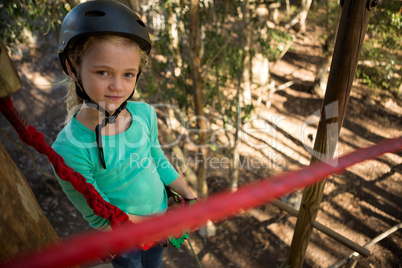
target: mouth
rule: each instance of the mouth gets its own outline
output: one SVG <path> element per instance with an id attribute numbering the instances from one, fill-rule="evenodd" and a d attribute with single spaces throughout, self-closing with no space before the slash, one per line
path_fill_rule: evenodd
<path id="1" fill-rule="evenodd" d="M 120 96 L 105 96 L 106 98 L 112 101 L 118 101 L 123 98 Z"/>

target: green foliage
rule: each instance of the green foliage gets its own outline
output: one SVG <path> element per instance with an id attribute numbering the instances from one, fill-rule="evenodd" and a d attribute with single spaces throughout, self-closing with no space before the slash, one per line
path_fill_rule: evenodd
<path id="1" fill-rule="evenodd" d="M 292 40 L 292 36 L 287 32 L 285 32 L 279 29 L 270 29 L 270 30 L 266 36 L 259 35 L 258 40 L 262 50 L 262 53 L 267 57 L 269 61 L 276 61 L 284 48 L 285 44 L 289 41 Z"/>
<path id="2" fill-rule="evenodd" d="M 369 39 L 363 44 L 362 53 L 360 59 L 364 62 L 369 62 L 372 64 L 365 64 L 358 66 L 357 75 L 366 84 L 373 88 L 377 88 L 395 93 L 397 92 L 401 83 L 401 74 L 402 56 L 401 52 L 402 44 L 402 38 L 400 33 L 402 26 L 402 17 L 399 11 L 400 5 L 394 1 L 383 1 L 372 13 L 368 30 Z"/>
<path id="3" fill-rule="evenodd" d="M 29 44 L 28 34 L 33 33 L 38 33 L 45 35 L 58 28 L 61 23 L 60 18 L 65 16 L 65 15 L 70 9 L 70 5 L 64 5 L 62 2 L 49 0 L 24 0 L 20 1 L 8 0 L 0 0 L 0 29 L 1 27 L 0 37 L 7 47 L 12 49 L 16 48 L 21 44 Z"/>

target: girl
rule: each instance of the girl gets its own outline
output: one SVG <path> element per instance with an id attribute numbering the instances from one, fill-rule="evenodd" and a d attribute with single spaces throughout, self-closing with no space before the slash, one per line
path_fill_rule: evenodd
<path id="1" fill-rule="evenodd" d="M 104 199 L 127 213 L 130 221 L 137 223 L 153 215 L 166 212 L 167 207 L 167 194 L 165 189 L 166 185 L 187 200 L 195 200 L 194 196 L 165 157 L 159 145 L 156 113 L 151 106 L 142 102 L 128 101 L 132 97 L 141 71 L 146 67 L 151 44 L 148 32 L 140 18 L 131 10 L 122 4 L 107 0 L 84 2 L 70 11 L 65 18 L 61 27 L 58 50 L 63 69 L 72 81 L 66 97 L 68 114 L 66 124 L 52 146 L 64 159 L 67 165 L 83 175 L 95 188 Z M 162 247 L 157 246 L 145 251 L 137 251 L 122 255 L 112 261 L 113 267 L 162 267 Z M 109 229 L 109 221 L 94 214 L 83 196 L 73 188 L 71 184 L 58 178 L 63 189 L 71 201 L 79 210 L 92 227 L 99 229 Z"/>

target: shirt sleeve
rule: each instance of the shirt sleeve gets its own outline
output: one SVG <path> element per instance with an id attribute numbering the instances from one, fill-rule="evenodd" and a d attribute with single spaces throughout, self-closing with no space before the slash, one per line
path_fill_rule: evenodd
<path id="1" fill-rule="evenodd" d="M 83 175 L 87 182 L 93 185 L 105 201 L 109 202 L 107 196 L 101 192 L 97 186 L 92 174 L 91 169 L 89 158 L 85 149 L 73 148 L 65 143 L 56 141 L 52 146 L 54 150 L 62 156 L 66 164 L 70 167 L 75 171 Z M 75 190 L 72 184 L 68 181 L 63 180 L 55 173 L 56 177 L 65 193 L 74 206 L 80 211 L 83 216 L 85 220 L 87 220 L 91 227 L 98 229 L 104 229 L 109 228 L 110 224 L 109 220 L 96 215 L 93 210 L 89 206 L 85 198 L 81 193 Z"/>
<path id="2" fill-rule="evenodd" d="M 158 131 L 157 116 L 155 111 L 153 107 L 149 106 L 151 111 L 150 112 L 151 128 L 150 133 L 151 151 L 151 155 L 154 161 L 157 168 L 157 171 L 162 181 L 166 186 L 173 182 L 179 175 L 178 173 L 169 161 L 165 156 L 163 151 L 161 148 L 158 138 Z"/>

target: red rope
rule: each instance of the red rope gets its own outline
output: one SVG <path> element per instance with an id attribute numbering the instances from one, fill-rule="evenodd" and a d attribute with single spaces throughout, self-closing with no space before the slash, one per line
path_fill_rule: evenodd
<path id="1" fill-rule="evenodd" d="M 332 166 L 323 162 L 318 163 L 295 172 L 288 173 L 270 178 L 266 178 L 256 183 L 241 188 L 236 192 L 223 192 L 211 197 L 207 200 L 202 200 L 195 205 L 179 209 L 166 214 L 149 219 L 134 226 L 124 225 L 111 232 L 101 232 L 88 234 L 66 241 L 62 244 L 58 244 L 10 263 L 1 265 L 0 268 L 23 268 L 27 267 L 36 268 L 46 268 L 67 267 L 93 260 L 108 253 L 115 254 L 131 248 L 138 247 L 144 240 L 157 241 L 170 234 L 179 232 L 185 229 L 193 229 L 200 225 L 205 224 L 208 220 L 217 221 L 235 215 L 240 211 L 261 205 L 295 189 L 313 184 L 323 179 L 329 175 L 343 171 L 348 167 L 368 159 L 374 158 L 385 153 L 398 151 L 402 149 L 402 137 L 394 139 L 387 140 L 368 148 L 360 149 L 338 159 L 337 166 Z"/>
<path id="2" fill-rule="evenodd" d="M 49 146 L 45 142 L 43 133 L 36 130 L 36 128 L 28 124 L 22 117 L 15 108 L 10 97 L 0 99 L 0 110 L 5 116 L 14 128 L 18 134 L 20 139 L 26 144 L 36 149 L 40 153 L 46 155 L 54 167 L 56 172 L 61 179 L 70 182 L 77 191 L 84 195 L 88 205 L 92 208 L 95 214 L 101 217 L 109 220 L 112 228 L 115 228 L 128 221 L 128 216 L 117 207 L 105 201 L 97 191 L 92 184 L 87 183 L 85 179 L 81 174 L 76 172 L 65 164 L 64 159 Z"/>

